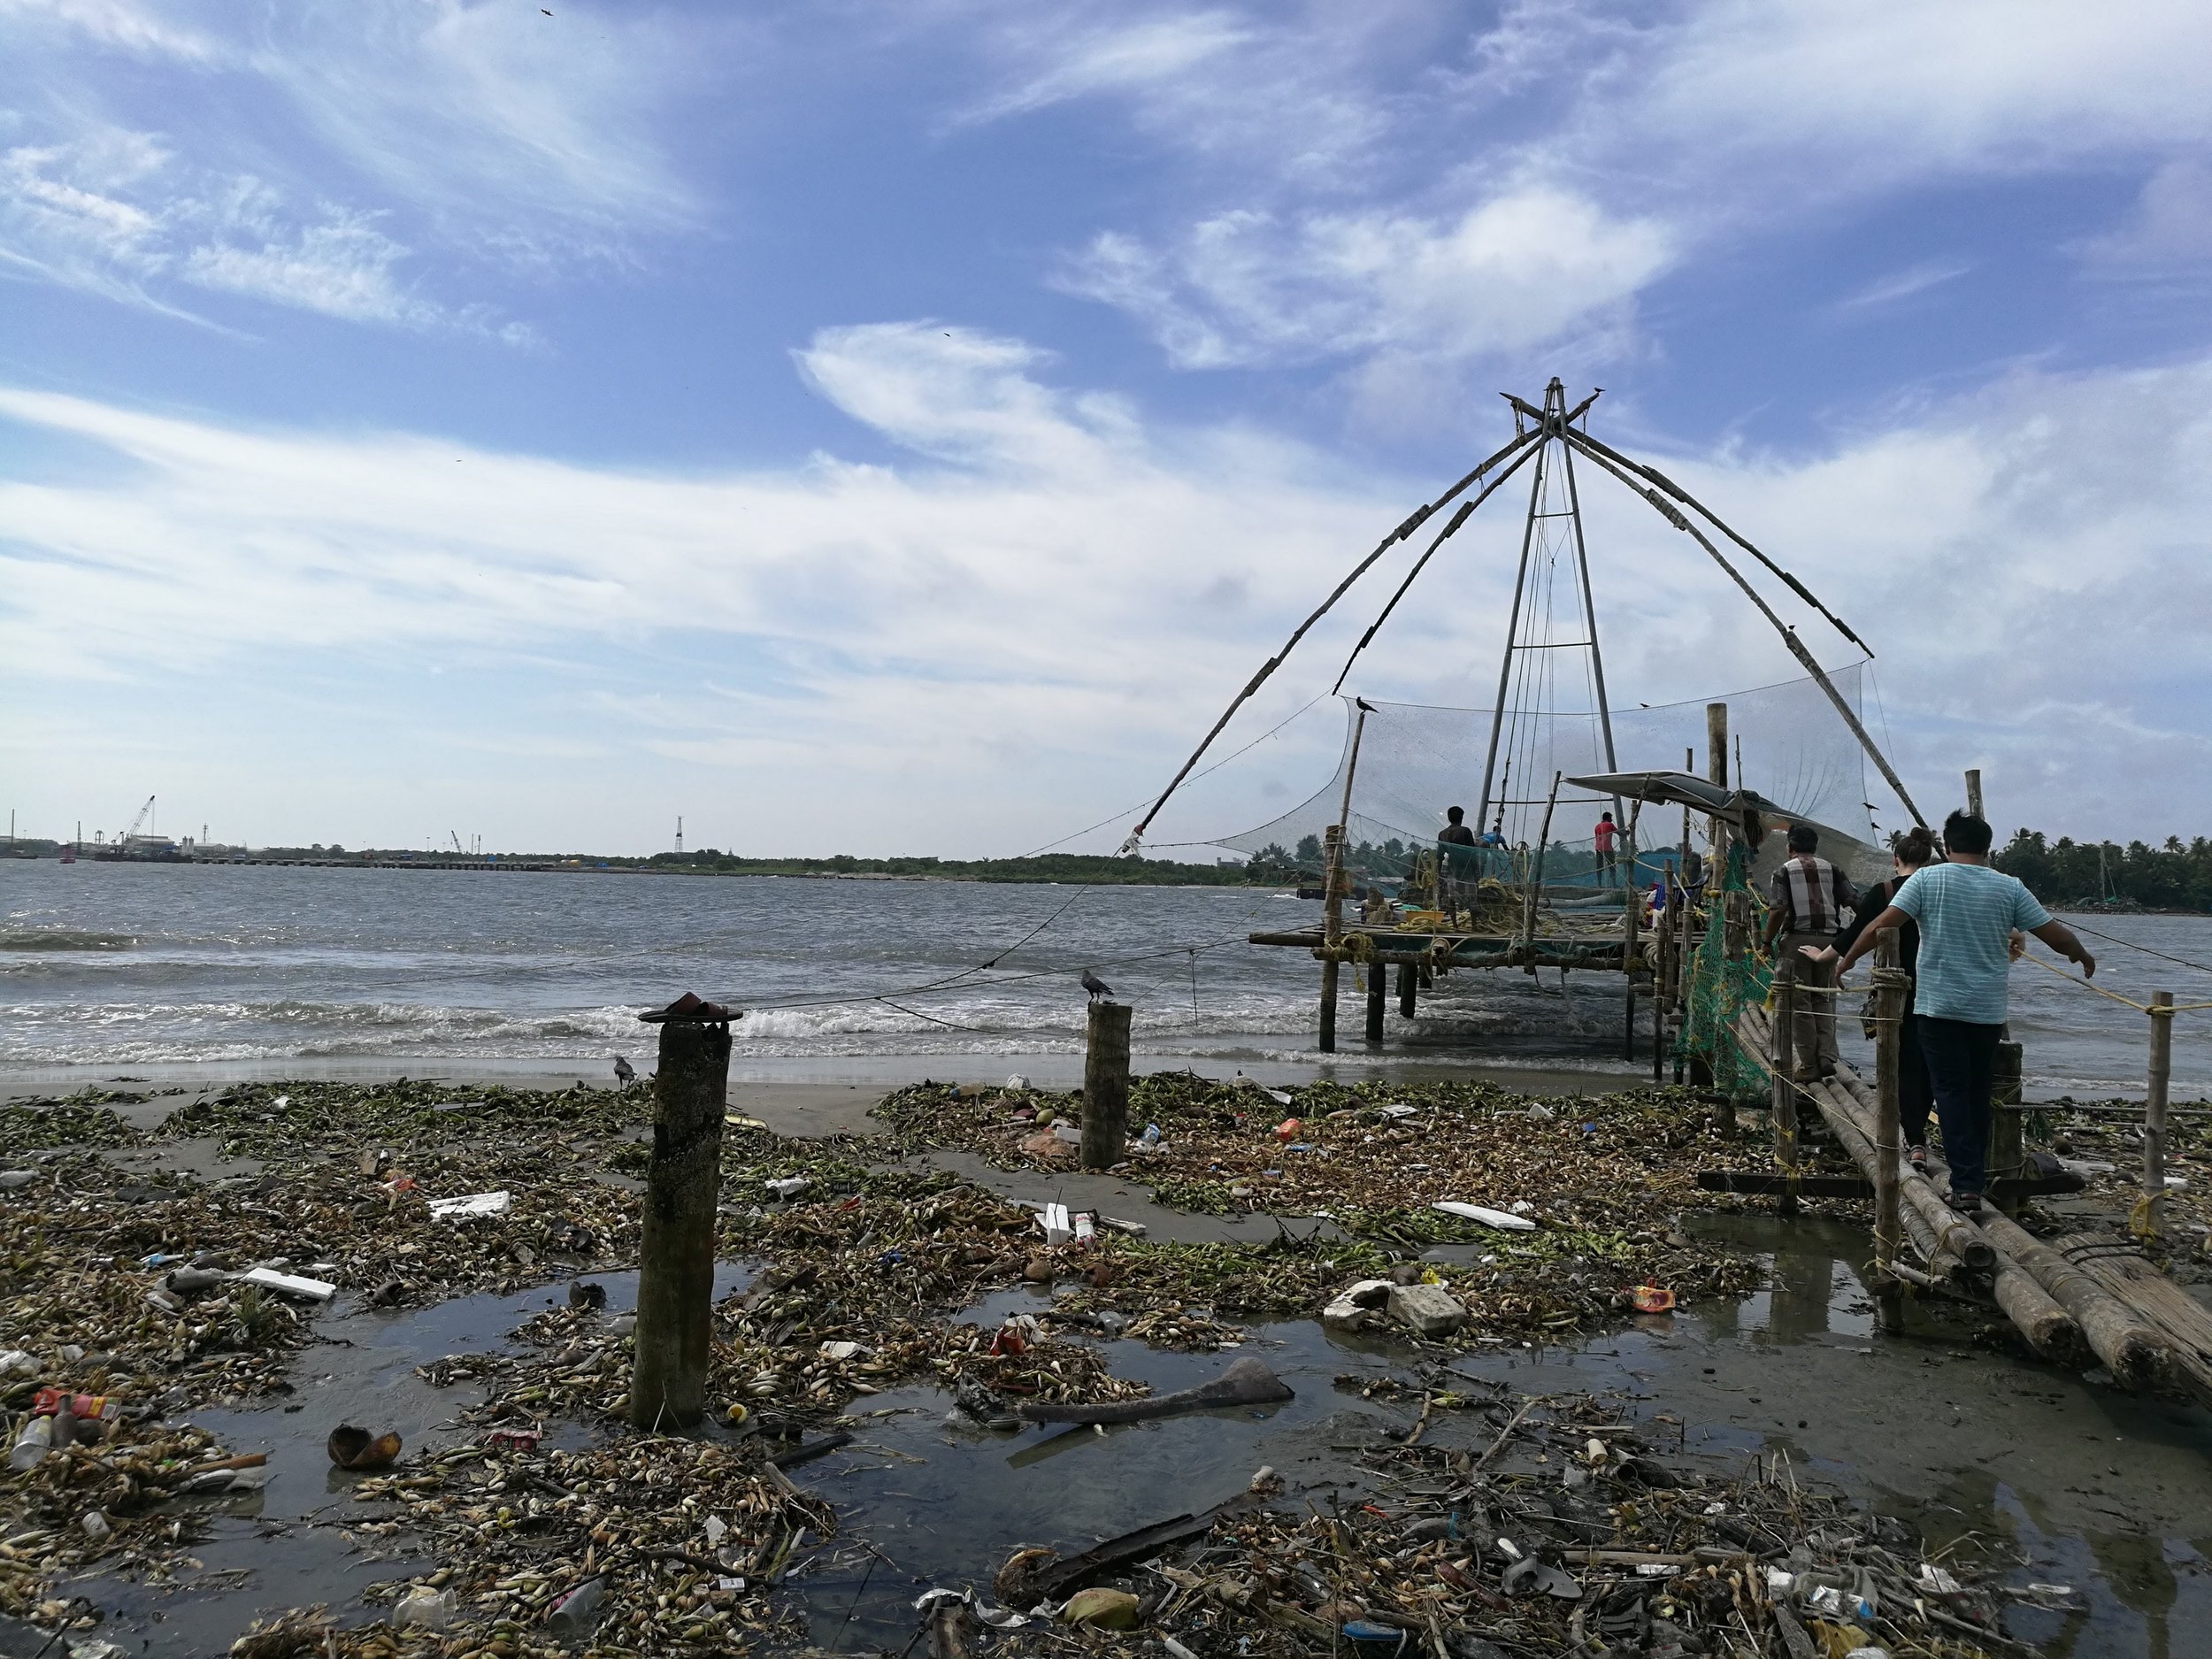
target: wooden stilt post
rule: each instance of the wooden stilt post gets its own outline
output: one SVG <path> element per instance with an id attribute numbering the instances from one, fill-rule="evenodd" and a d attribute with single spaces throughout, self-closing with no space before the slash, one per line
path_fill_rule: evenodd
<path id="1" fill-rule="evenodd" d="M 1800 1163 L 1797 1128 L 1797 1086 L 1793 1079 L 1794 1012 L 1799 994 L 1794 958 L 1786 952 L 1777 959 L 1773 973 L 1770 1025 L 1772 1070 L 1770 1102 L 1775 1157 L 1785 1177 L 1793 1177 Z M 1795 1216 L 1799 1206 L 1793 1181 L 1781 1194 L 1777 1209 L 1786 1217 Z"/>
<path id="2" fill-rule="evenodd" d="M 1399 964 L 1397 990 L 1401 1018 L 1410 1019 L 1415 1018 L 1417 1005 L 1418 972 L 1415 964 L 1409 962 Z"/>
<path id="3" fill-rule="evenodd" d="M 1318 1047 L 1321 1053 L 1334 1053 L 1336 1046 L 1336 1020 L 1340 966 L 1337 953 L 1340 945 L 1342 927 L 1342 827 L 1333 824 L 1325 832 L 1325 876 L 1324 956 L 1322 967 Z"/>
<path id="4" fill-rule="evenodd" d="M 689 1428 L 702 1417 L 710 1357 L 716 1215 L 719 1194 L 719 1163 L 731 1046 L 728 1010 L 689 998 L 691 1009 L 648 1018 L 660 1020 L 653 1141 L 646 1179 L 628 1417 L 633 1425 L 649 1431 Z"/>
<path id="5" fill-rule="evenodd" d="M 2147 1083 L 2143 1172 L 2147 1233 L 2154 1234 L 2162 1232 L 2166 1169 L 2167 1112 L 2170 1071 L 2170 1050 L 2174 996 L 2170 991 L 2154 992 L 2149 1010 L 2150 1036 Z"/>
<path id="6" fill-rule="evenodd" d="M 1967 811 L 1977 818 L 1985 818 L 1981 774 L 1979 769 L 1969 769 L 1964 773 Z"/>
<path id="7" fill-rule="evenodd" d="M 1676 987 L 1673 972 L 1674 895 L 1679 871 L 1675 881 L 1669 881 L 1668 902 L 1662 908 L 1656 925 L 1656 966 L 1653 987 L 1654 1018 L 1653 1021 L 1652 1079 L 1655 1086 L 1663 1080 L 1664 1039 L 1671 1017 Z"/>
<path id="8" fill-rule="evenodd" d="M 1093 1171 L 1108 1169 L 1126 1160 L 1132 1010 L 1129 1005 L 1102 998 L 1092 1002 L 1088 1012 L 1079 1152 L 1082 1167 Z"/>
<path id="9" fill-rule="evenodd" d="M 1991 1129 L 1985 1151 L 1985 1170 L 1990 1191 L 1993 1193 L 2000 1182 L 2023 1175 L 2024 1164 L 2024 1125 L 2020 1105 L 2022 1094 L 2023 1046 L 2006 1035 L 1998 1041 L 1993 1061 Z M 2025 1207 L 2025 1199 L 2014 1196 L 1996 1202 L 2008 1214 L 2018 1215 Z"/>
<path id="10" fill-rule="evenodd" d="M 1893 1334 L 1902 1329 L 1901 1283 L 1895 1271 L 1901 1242 L 1900 1064 L 1907 978 L 1900 970 L 1898 933 L 1893 928 L 1877 935 L 1874 980 L 1876 993 L 1875 1213 L 1875 1257 L 1874 1286 L 1878 1328 Z"/>
<path id="11" fill-rule="evenodd" d="M 1386 995 L 1386 969 L 1380 961 L 1371 959 L 1364 964 L 1363 971 L 1366 976 L 1365 1041 L 1368 1044 L 1379 1046 L 1384 1041 Z"/>

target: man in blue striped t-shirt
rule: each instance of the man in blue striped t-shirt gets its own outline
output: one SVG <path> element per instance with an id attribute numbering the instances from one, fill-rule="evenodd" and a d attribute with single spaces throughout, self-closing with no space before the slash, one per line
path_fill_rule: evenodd
<path id="1" fill-rule="evenodd" d="M 1838 977 L 1875 946 L 1878 933 L 1911 918 L 1921 933 L 1913 1003 L 1950 1171 L 1952 1204 L 1965 1215 L 1978 1213 L 1984 1187 L 1995 1049 L 2007 1013 L 2012 931 L 2032 933 L 2093 976 L 2095 959 L 2070 928 L 2051 918 L 2022 883 L 1989 867 L 1992 831 L 1986 821 L 1963 812 L 1953 812 L 1944 826 L 1947 860 L 1913 873 L 1839 964 Z"/>

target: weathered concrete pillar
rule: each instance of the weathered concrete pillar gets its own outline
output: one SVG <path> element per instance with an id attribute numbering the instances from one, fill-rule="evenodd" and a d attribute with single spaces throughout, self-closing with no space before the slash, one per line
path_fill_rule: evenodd
<path id="1" fill-rule="evenodd" d="M 1125 1161 L 1129 1088 L 1131 1006 L 1102 998 L 1089 1005 L 1081 1123 L 1080 1161 L 1085 1169 L 1103 1170 Z"/>
<path id="2" fill-rule="evenodd" d="M 731 1042 L 729 1010 L 687 995 L 660 1014 L 644 1017 L 661 1023 L 652 1151 L 647 1178 L 628 1416 L 632 1425 L 646 1430 L 689 1428 L 702 1417 L 710 1357 L 712 1288 L 720 1154 Z"/>

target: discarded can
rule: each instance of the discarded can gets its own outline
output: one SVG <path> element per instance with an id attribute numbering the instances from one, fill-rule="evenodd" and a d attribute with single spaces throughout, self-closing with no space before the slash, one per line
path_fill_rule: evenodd
<path id="1" fill-rule="evenodd" d="M 1279 1141 L 1286 1143 L 1297 1139 L 1303 1127 L 1302 1118 L 1289 1118 L 1275 1125 L 1274 1133 Z"/>
<path id="2" fill-rule="evenodd" d="M 481 1443 L 486 1448 L 526 1452 L 534 1450 L 542 1440 L 542 1434 L 535 1431 L 496 1430 L 487 1434 Z"/>

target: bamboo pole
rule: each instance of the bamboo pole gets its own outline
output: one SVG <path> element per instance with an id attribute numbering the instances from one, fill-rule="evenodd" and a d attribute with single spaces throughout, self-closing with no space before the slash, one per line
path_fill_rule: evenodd
<path id="1" fill-rule="evenodd" d="M 1293 633 L 1279 652 L 1268 659 L 1232 702 L 1136 826 L 1125 844 L 1125 850 L 1133 851 L 1165 803 L 1186 779 L 1238 710 L 1250 698 L 1296 647 L 1301 640 L 1393 545 L 1410 535 L 1434 512 L 1480 480 L 1497 464 L 1528 448 L 1542 435 L 1538 433 L 1518 432 L 1513 441 L 1499 449 L 1431 503 L 1425 504 L 1378 544 Z"/>
<path id="2" fill-rule="evenodd" d="M 1524 931 L 1528 971 L 1532 977 L 1535 972 L 1535 925 L 1548 836 L 1563 772 L 1556 772 L 1548 795 L 1532 863 L 1527 875 L 1527 886 L 1525 898 Z"/>
<path id="3" fill-rule="evenodd" d="M 1605 448 L 1581 433 L 1570 433 L 1569 440 L 1644 498 L 1678 529 L 1690 534 L 1779 633 L 1786 647 L 1816 683 L 1917 825 L 1926 822 L 1889 761 L 1810 650 L 1801 642 L 1794 629 L 1783 622 L 1765 600 L 1700 529 L 1655 490 L 1641 488 L 1599 453 Z M 1809 599 L 1802 586 L 1785 573 L 1784 580 Z M 1638 468 L 1649 476 L 1660 476 L 1648 468 Z M 1697 509 L 1710 519 L 1709 510 Z"/>
<path id="4" fill-rule="evenodd" d="M 1364 1040 L 1370 1045 L 1379 1046 L 1384 1041 L 1386 993 L 1386 971 L 1381 961 L 1370 959 L 1363 965 L 1366 995 Z"/>
<path id="5" fill-rule="evenodd" d="M 1656 964 L 1654 980 L 1654 1010 L 1652 1057 L 1652 1080 L 1655 1086 L 1662 1081 L 1664 1053 L 1664 1036 L 1671 1020 L 1675 985 L 1673 972 L 1673 934 L 1674 901 L 1678 875 L 1676 881 L 1670 881 L 1666 904 L 1662 908 L 1656 925 Z"/>
<path id="6" fill-rule="evenodd" d="M 1967 810 L 1973 817 L 1985 819 L 1980 770 L 1969 768 L 1964 773 Z"/>
<path id="7" fill-rule="evenodd" d="M 1324 917 L 1324 944 L 1318 1025 L 1318 1048 L 1321 1053 L 1334 1053 L 1336 1044 L 1336 1021 L 1339 980 L 1339 949 L 1341 935 L 1341 887 L 1342 826 L 1332 824 L 1325 831 Z M 1440 858 L 1440 887 L 1442 880 Z"/>
<path id="8" fill-rule="evenodd" d="M 1775 1156 L 1788 1182 L 1777 1204 L 1779 1214 L 1793 1217 L 1799 1212 L 1795 1179 L 1799 1169 L 1794 1053 L 1795 1012 L 1798 993 L 1795 961 L 1786 951 L 1775 963 L 1772 983 L 1770 1112 Z"/>
<path id="9" fill-rule="evenodd" d="M 2138 1389 L 2155 1384 L 2164 1367 L 2164 1344 L 2156 1332 L 2091 1274 L 2029 1233 L 2002 1213 L 1985 1209 L 1982 1230 L 1993 1242 L 2035 1279 L 2067 1311 L 2078 1325 L 2090 1348 L 2123 1388 Z"/>
<path id="10" fill-rule="evenodd" d="M 2170 991 L 2153 992 L 2149 1009 L 2150 1035 L 2147 1079 L 2143 1172 L 2147 1233 L 2154 1235 L 2162 1231 L 2168 1136 L 2167 1111 L 2170 1074 L 2170 1052 L 2174 996 Z"/>
<path id="11" fill-rule="evenodd" d="M 1417 1010 L 1418 978 L 1417 967 L 1412 961 L 1401 961 L 1398 965 L 1398 980 L 1397 985 L 1399 1009 L 1402 1018 L 1409 1020 L 1415 1018 Z"/>
<path id="12" fill-rule="evenodd" d="M 1875 1290 L 1878 1321 L 1882 1329 L 1893 1333 L 1901 1329 L 1901 1305 L 1895 1272 L 1901 1240 L 1900 1148 L 1901 1132 L 1900 1064 L 1906 978 L 1900 969 L 1898 933 L 1892 928 L 1877 935 L 1875 978 L 1877 1025 L 1875 1155 Z"/>

